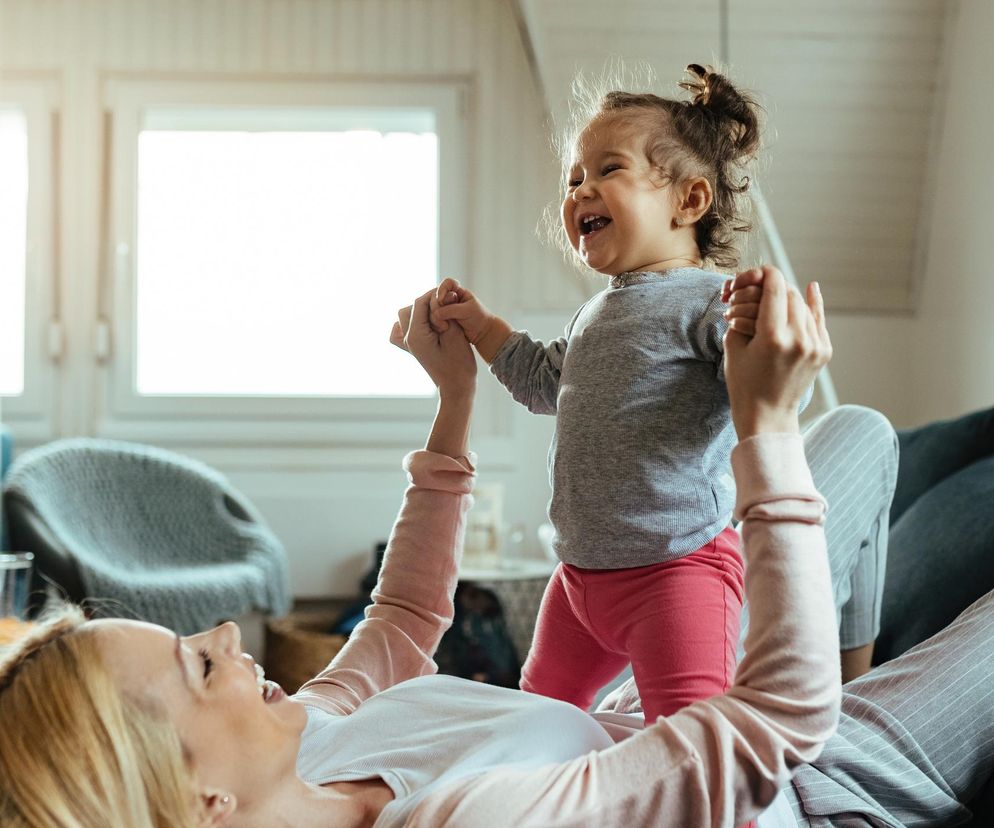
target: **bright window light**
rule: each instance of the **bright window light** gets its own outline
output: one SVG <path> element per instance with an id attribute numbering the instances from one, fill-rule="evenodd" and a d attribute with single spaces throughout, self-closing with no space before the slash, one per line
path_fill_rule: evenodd
<path id="1" fill-rule="evenodd" d="M 438 277 L 438 142 L 430 111 L 401 111 L 321 118 L 312 111 L 265 113 L 221 111 L 147 114 L 138 145 L 136 388 L 143 395 L 376 396 L 426 396 L 435 390 L 411 358 L 387 342 L 398 309 L 435 284 Z"/>
<path id="2" fill-rule="evenodd" d="M 25 292 L 27 219 L 28 165 L 27 125 L 24 113 L 19 110 L 0 107 L 0 396 L 16 396 L 24 392 Z"/>

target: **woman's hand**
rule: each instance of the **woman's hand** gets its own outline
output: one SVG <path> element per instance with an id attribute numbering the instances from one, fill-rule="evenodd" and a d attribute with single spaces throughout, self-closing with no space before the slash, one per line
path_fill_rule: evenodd
<path id="1" fill-rule="evenodd" d="M 412 305 L 398 310 L 398 321 L 394 323 L 390 337 L 392 343 L 412 354 L 419 362 L 439 390 L 439 405 L 426 446 L 428 450 L 458 458 L 468 455 L 469 430 L 476 387 L 477 365 L 472 349 L 459 325 L 450 325 L 446 331 L 439 333 L 432 329 L 429 320 L 431 298 L 436 293 L 433 289 L 420 296 Z"/>
<path id="2" fill-rule="evenodd" d="M 433 330 L 429 322 L 430 302 L 435 293 L 434 288 L 421 296 L 410 306 L 398 310 L 398 321 L 394 323 L 390 337 L 391 342 L 414 356 L 438 388 L 441 395 L 452 393 L 475 393 L 477 368 L 475 356 L 461 328 L 457 325 L 450 325 L 447 330 L 440 333 Z"/>
<path id="3" fill-rule="evenodd" d="M 831 359 L 832 347 L 825 323 L 823 300 L 817 283 L 808 284 L 806 304 L 797 290 L 789 286 L 780 272 L 774 268 L 767 268 L 764 273 L 755 332 L 752 336 L 730 328 L 725 335 L 725 369 L 733 420 L 740 440 L 764 432 L 795 432 L 799 430 L 797 412 L 801 399 L 814 380 L 818 372 Z"/>

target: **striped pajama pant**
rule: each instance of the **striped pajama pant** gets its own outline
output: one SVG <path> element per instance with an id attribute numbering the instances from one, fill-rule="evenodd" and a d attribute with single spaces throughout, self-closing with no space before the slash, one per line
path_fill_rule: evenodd
<path id="1" fill-rule="evenodd" d="M 941 632 L 844 687 L 840 725 L 816 762 L 800 767 L 786 793 L 799 825 L 814 828 L 833 826 L 920 826 L 957 825 L 969 819 L 970 812 L 965 806 L 990 779 L 994 762 L 994 593 L 987 593 Z M 854 406 L 841 406 L 815 423 L 805 434 L 806 453 L 816 486 L 829 502 L 826 532 L 843 649 L 872 642 L 879 629 L 883 580 L 886 568 L 888 515 L 897 473 L 897 442 L 890 424 L 877 412 Z M 921 560 L 924 576 L 941 561 Z M 988 500 L 978 508 L 994 513 L 994 503 Z M 974 497 L 985 497 L 984 492 L 974 489 Z"/>

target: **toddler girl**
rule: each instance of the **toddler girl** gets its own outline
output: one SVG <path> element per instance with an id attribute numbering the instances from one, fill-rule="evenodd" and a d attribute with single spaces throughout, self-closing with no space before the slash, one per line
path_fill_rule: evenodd
<path id="1" fill-rule="evenodd" d="M 723 371 L 723 337 L 727 327 L 723 290 L 726 276 L 703 266 L 733 268 L 737 263 L 735 232 L 747 230 L 739 209 L 749 181 L 739 171 L 759 150 L 758 107 L 720 74 L 691 64 L 690 102 L 622 92 L 609 92 L 570 146 L 561 216 L 562 230 L 581 262 L 610 278 L 609 285 L 578 309 L 561 339 L 543 345 L 485 309 L 473 294 L 449 278 L 440 285 L 432 305 L 432 322 L 440 331 L 455 320 L 515 399 L 537 413 L 557 415 L 549 458 L 552 493 L 549 515 L 556 530 L 555 549 L 560 561 L 543 598 L 532 648 L 522 672 L 521 688 L 589 708 L 598 689 L 631 663 L 649 723 L 698 699 L 724 692 L 733 679 L 743 586 L 743 567 L 737 533 L 729 526 L 735 493 L 728 471 L 734 438 Z M 748 302 L 732 325 L 750 324 Z"/>

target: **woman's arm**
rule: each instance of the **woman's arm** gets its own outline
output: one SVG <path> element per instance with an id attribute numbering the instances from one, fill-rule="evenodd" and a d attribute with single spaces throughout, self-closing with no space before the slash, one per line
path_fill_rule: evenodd
<path id="1" fill-rule="evenodd" d="M 448 392 L 440 392 L 438 408 L 426 445 L 426 450 L 456 458 L 468 456 L 468 443 L 472 410 L 476 390 L 467 389 Z"/>
<path id="2" fill-rule="evenodd" d="M 411 481 L 390 537 L 380 576 L 364 621 L 360 623 L 329 667 L 301 689 L 295 698 L 335 713 L 350 713 L 365 699 L 390 686 L 413 677 L 436 672 L 432 656 L 444 631 L 450 626 L 453 612 L 452 597 L 457 579 L 466 514 L 472 502 L 470 495 L 476 474 L 467 446 L 476 380 L 476 364 L 469 345 L 458 326 L 438 335 L 428 327 L 428 293 L 401 311 L 390 340 L 414 355 L 439 388 L 439 405 L 425 450 L 409 454 L 403 463 Z"/>

